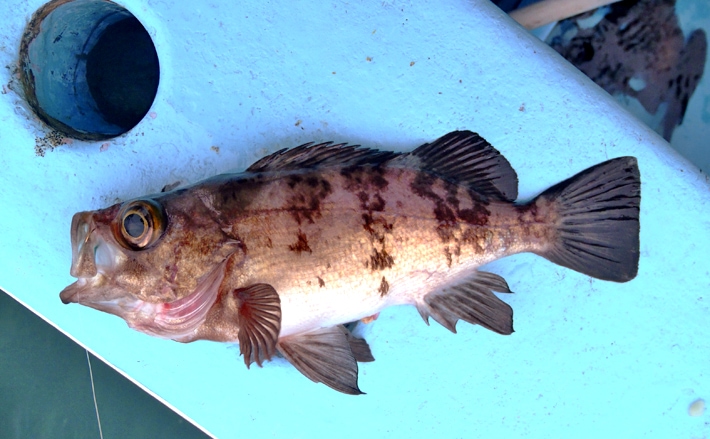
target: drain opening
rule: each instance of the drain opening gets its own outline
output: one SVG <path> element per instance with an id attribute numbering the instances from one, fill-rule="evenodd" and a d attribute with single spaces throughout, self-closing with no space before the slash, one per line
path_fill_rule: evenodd
<path id="1" fill-rule="evenodd" d="M 123 134 L 137 125 L 148 112 L 156 96 L 159 80 L 159 64 L 157 54 L 150 35 L 136 17 L 123 7 L 112 2 L 103 0 L 53 0 L 35 12 L 26 29 L 21 43 L 20 56 L 21 81 L 27 101 L 37 116 L 51 127 L 69 137 L 85 140 L 103 140 Z"/>

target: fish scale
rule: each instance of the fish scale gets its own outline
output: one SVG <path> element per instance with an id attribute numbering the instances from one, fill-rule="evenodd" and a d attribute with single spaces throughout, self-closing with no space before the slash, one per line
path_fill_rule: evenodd
<path id="1" fill-rule="evenodd" d="M 293 215 L 289 200 L 302 199 L 292 193 L 298 189 L 278 181 L 275 188 L 264 189 L 263 194 L 254 199 L 247 210 L 250 221 L 233 226 L 232 232 L 247 244 L 249 251 L 240 276 L 240 283 L 268 282 L 280 293 L 283 316 L 280 333 L 285 336 L 344 321 L 353 321 L 378 312 L 386 306 L 415 302 L 414 290 L 397 286 L 416 271 L 442 274 L 426 281 L 430 288 L 441 286 L 469 270 L 498 258 L 509 248 L 519 248 L 522 244 L 511 224 L 496 220 L 511 217 L 514 207 L 510 204 L 498 204 L 491 219 L 498 224 L 484 229 L 454 223 L 445 225 L 452 237 L 445 242 L 442 238 L 442 223 L 435 215 L 436 205 L 428 199 L 417 195 L 409 189 L 417 175 L 417 170 L 395 169 L 381 174 L 388 186 L 375 192 L 385 201 L 380 211 L 372 211 L 362 204 L 361 190 L 349 188 L 349 181 L 337 171 L 311 171 L 330 184 L 333 194 L 339 194 L 337 204 L 324 197 L 312 221 L 304 221 Z M 303 316 L 311 316 L 314 310 L 327 310 L 328 319 L 314 319 L 304 322 Z M 431 190 L 445 196 L 444 181 L 438 178 Z M 295 250 L 299 236 L 306 238 L 309 252 Z M 462 192 L 459 200 L 460 206 L 472 207 L 475 203 Z M 264 237 L 271 239 L 272 247 L 249 245 Z M 383 296 L 379 290 L 383 276 L 392 289 Z M 460 246 L 454 261 L 448 261 L 447 249 Z M 487 235 L 501 236 L 497 241 L 484 237 Z M 319 286 L 318 278 L 322 278 L 325 286 Z M 303 179 L 311 178 L 311 174 L 302 174 Z M 466 242 L 466 231 L 473 237 Z M 387 206 L 396 206 L 390 212 Z"/>

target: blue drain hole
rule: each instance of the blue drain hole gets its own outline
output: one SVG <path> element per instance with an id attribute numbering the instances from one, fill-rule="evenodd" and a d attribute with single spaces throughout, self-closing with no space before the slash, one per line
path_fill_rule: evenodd
<path id="1" fill-rule="evenodd" d="M 85 140 L 102 140 L 118 136 L 132 129 L 145 117 L 153 103 L 158 90 L 160 71 L 157 53 L 151 37 L 139 20 L 125 8 L 113 2 L 102 0 L 53 0 L 35 12 L 25 30 L 20 49 L 20 72 L 25 98 L 36 115 L 49 126 L 69 137 Z"/>

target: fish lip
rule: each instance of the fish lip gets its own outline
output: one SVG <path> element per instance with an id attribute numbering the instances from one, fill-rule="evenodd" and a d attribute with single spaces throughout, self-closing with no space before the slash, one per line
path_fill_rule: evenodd
<path id="1" fill-rule="evenodd" d="M 60 294 L 60 299 L 63 304 L 67 304 L 74 303 L 74 302 L 75 301 L 71 300 L 74 293 L 72 292 L 67 292 L 67 291 L 66 287 Z M 71 294 L 66 294 L 69 293 Z"/>
<path id="2" fill-rule="evenodd" d="M 65 288 L 60 292 L 60 299 L 63 304 L 78 303 L 79 301 L 77 298 L 79 291 L 85 287 L 88 281 L 84 278 L 80 278 L 76 281 Z"/>

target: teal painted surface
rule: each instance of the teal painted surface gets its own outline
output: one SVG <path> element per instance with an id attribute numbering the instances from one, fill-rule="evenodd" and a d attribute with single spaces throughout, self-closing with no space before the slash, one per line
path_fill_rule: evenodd
<path id="1" fill-rule="evenodd" d="M 0 439 L 68 439 L 99 438 L 100 434 L 94 402 L 86 351 L 0 290 Z M 91 354 L 90 356 L 102 433 L 104 439 L 119 438 L 131 439 L 152 438 L 171 438 L 204 439 L 208 436 Z"/>
<path id="2" fill-rule="evenodd" d="M 85 350 L 2 292 L 0 296 L 0 437 L 17 439 L 34 438 L 71 438 L 100 437 L 93 400 Z"/>

